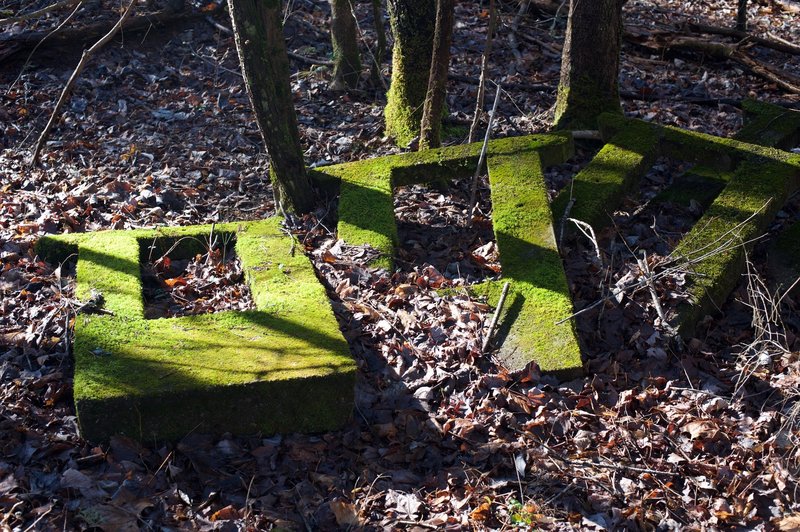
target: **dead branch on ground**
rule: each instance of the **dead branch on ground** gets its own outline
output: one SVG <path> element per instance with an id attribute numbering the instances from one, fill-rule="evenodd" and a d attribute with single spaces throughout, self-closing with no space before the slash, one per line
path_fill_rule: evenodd
<path id="1" fill-rule="evenodd" d="M 59 34 L 48 37 L 52 32 L 50 29 L 46 30 L 27 31 L 19 34 L 0 36 L 0 64 L 18 54 L 32 49 L 47 39 L 47 47 L 62 47 L 95 41 L 106 33 L 117 24 L 109 20 L 104 20 L 78 27 L 66 28 L 59 32 Z M 163 10 L 152 14 L 131 16 L 124 23 L 121 29 L 128 32 L 147 30 L 155 26 L 164 26 L 180 20 L 197 18 L 205 16 L 209 13 L 184 11 Z"/>
<path id="2" fill-rule="evenodd" d="M 54 11 L 63 7 L 74 5 L 81 0 L 62 0 L 51 5 L 33 12 L 6 18 L 0 20 L 0 26 L 3 26 L 36 18 L 44 15 L 51 11 Z"/>
<path id="3" fill-rule="evenodd" d="M 713 34 L 733 37 L 741 41 L 740 44 L 744 44 L 751 42 L 772 49 L 792 54 L 800 54 L 800 46 L 781 39 L 766 38 L 743 31 L 731 28 L 727 28 L 694 23 L 689 23 L 687 26 L 689 30 L 695 33 Z"/>
<path id="4" fill-rule="evenodd" d="M 648 48 L 658 53 L 677 52 L 699 53 L 711 58 L 719 60 L 731 60 L 744 67 L 753 74 L 774 84 L 789 92 L 800 94 L 800 79 L 770 65 L 758 62 L 741 50 L 739 46 L 732 46 L 717 42 L 682 36 L 673 36 L 662 33 L 643 37 L 641 33 L 635 34 L 626 32 L 625 38 L 644 48 Z"/>

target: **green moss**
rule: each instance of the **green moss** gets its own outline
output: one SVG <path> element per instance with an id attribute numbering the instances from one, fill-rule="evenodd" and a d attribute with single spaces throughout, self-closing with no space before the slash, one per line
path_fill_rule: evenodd
<path id="1" fill-rule="evenodd" d="M 551 217 L 541 166 L 557 164 L 571 157 L 573 146 L 570 134 L 552 135 L 511 138 L 492 141 L 488 148 L 487 164 L 492 192 L 494 226 L 500 252 L 504 275 L 512 284 L 512 296 L 503 321 L 508 327 L 500 331 L 503 341 L 500 356 L 509 367 L 517 369 L 534 360 L 546 371 L 566 378 L 581 373 L 581 354 L 571 322 L 556 326 L 555 322 L 570 316 L 572 309 L 566 279 L 555 245 Z M 314 176 L 330 190 L 332 181 L 341 180 L 339 236 L 350 243 L 368 243 L 390 256 L 397 239 L 391 192 L 394 186 L 422 183 L 472 175 L 479 155 L 481 143 L 410 153 L 318 169 Z M 483 288 L 499 295 L 497 283 L 489 283 Z"/>
<path id="2" fill-rule="evenodd" d="M 408 153 L 318 168 L 309 174 L 319 187 L 331 194 L 340 193 L 338 236 L 351 245 L 370 245 L 383 255 L 373 266 L 391 268 L 393 250 L 398 241 L 392 196 L 393 187 L 421 183 L 429 183 L 473 175 L 482 143 L 469 144 Z M 571 136 L 566 134 L 499 139 L 490 142 L 488 149 L 490 155 L 512 154 L 521 149 L 536 148 L 547 164 L 557 164 L 570 156 L 573 148 Z"/>
<path id="3" fill-rule="evenodd" d="M 505 318 L 510 322 L 502 332 L 504 337 L 498 356 L 507 367 L 519 369 L 534 359 L 543 371 L 557 374 L 562 378 L 575 377 L 582 372 L 581 355 L 572 320 L 567 319 L 573 310 L 566 278 L 556 244 L 541 162 L 537 152 L 529 149 L 507 154 L 489 156 L 488 163 L 493 209 L 493 225 L 500 253 L 504 278 L 512 282 L 513 290 L 505 308 Z M 496 293 L 500 283 L 495 283 L 490 292 Z M 567 320 L 560 325 L 555 324 L 562 320 Z"/>
<path id="4" fill-rule="evenodd" d="M 747 143 L 737 139 L 727 139 L 667 126 L 660 126 L 605 114 L 601 119 L 601 128 L 606 135 L 625 130 L 635 124 L 643 124 L 657 131 L 660 155 L 699 163 L 706 166 L 693 172 L 701 179 L 713 176 L 720 182 L 729 177 L 724 173 L 736 169 L 725 187 L 695 226 L 680 243 L 674 253 L 692 260 L 696 275 L 691 276 L 689 290 L 692 302 L 681 306 L 672 323 L 685 336 L 691 336 L 698 321 L 708 312 L 722 304 L 738 281 L 743 266 L 744 248 L 740 245 L 760 236 L 788 196 L 800 187 L 800 157 L 771 147 Z M 739 136 L 758 136 L 754 129 Z M 716 249 L 730 249 L 726 252 L 704 254 Z"/>
<path id="5" fill-rule="evenodd" d="M 74 395 L 82 434 L 89 440 L 102 440 L 117 432 L 141 439 L 160 438 L 177 439 L 193 430 L 242 433 L 332 429 L 346 421 L 352 408 L 355 367 L 324 292 L 306 256 L 289 254 L 291 240 L 281 232 L 277 217 L 261 222 L 216 225 L 216 233 L 236 233 L 236 251 L 241 260 L 257 310 L 153 320 L 144 320 L 139 259 L 157 239 L 184 240 L 188 254 L 210 234 L 210 225 L 147 231 L 103 232 L 64 238 L 79 248 L 78 297 L 87 297 L 92 289 L 102 291 L 106 308 L 114 315 L 79 315 L 75 327 L 75 368 Z M 60 237 L 41 239 L 41 250 L 57 250 Z"/>
<path id="6" fill-rule="evenodd" d="M 695 264 L 690 286 L 691 302 L 680 307 L 674 322 L 684 336 L 693 336 L 695 327 L 705 314 L 721 305 L 739 281 L 744 259 L 744 250 L 752 246 L 752 240 L 762 235 L 769 223 L 788 197 L 800 187 L 800 158 L 782 158 L 778 159 L 753 156 L 741 164 L 727 186 L 676 249 L 673 255 L 686 257 L 694 262 L 704 258 Z M 713 252 L 720 249 L 728 250 L 723 252 Z"/>
<path id="7" fill-rule="evenodd" d="M 769 103 L 752 100 L 743 100 L 742 107 L 745 112 L 745 126 L 735 135 L 737 139 L 755 144 L 777 147 L 783 149 L 789 149 L 795 147 L 800 141 L 800 112 L 783 108 Z"/>
<path id="8" fill-rule="evenodd" d="M 435 3 L 431 0 L 416 0 L 403 4 L 390 4 L 390 20 L 394 37 L 394 45 L 392 53 L 392 77 L 387 97 L 387 102 L 384 112 L 387 135 L 394 137 L 398 145 L 405 146 L 420 133 L 424 102 L 427 90 L 432 55 L 435 12 Z"/>
<path id="9" fill-rule="evenodd" d="M 572 86 L 566 86 L 560 83 L 557 90 L 557 98 L 554 121 L 554 127 L 561 129 L 596 129 L 598 125 L 598 116 L 604 113 L 616 113 L 621 115 L 621 107 L 618 94 L 610 94 L 604 97 L 603 94 L 607 93 L 607 88 L 599 86 L 596 80 L 586 77 L 572 81 Z"/>
<path id="10" fill-rule="evenodd" d="M 780 147 L 794 146 L 800 136 L 800 113 L 762 102 L 747 100 L 742 103 L 749 123 L 734 136 L 736 140 L 763 146 Z M 706 166 L 698 166 L 676 178 L 674 183 L 656 198 L 656 202 L 671 201 L 687 205 L 692 201 L 696 201 L 704 210 L 724 188 L 731 176 L 732 172 L 719 170 Z"/>
<path id="11" fill-rule="evenodd" d="M 641 122 L 628 124 L 623 128 L 614 131 L 613 136 L 589 164 L 574 177 L 572 185 L 564 188 L 554 202 L 552 209 L 555 217 L 561 219 L 570 204 L 569 217 L 586 222 L 596 229 L 606 226 L 610 223 L 612 214 L 618 207 L 624 197 L 653 164 L 658 152 L 658 130 L 649 125 Z"/>

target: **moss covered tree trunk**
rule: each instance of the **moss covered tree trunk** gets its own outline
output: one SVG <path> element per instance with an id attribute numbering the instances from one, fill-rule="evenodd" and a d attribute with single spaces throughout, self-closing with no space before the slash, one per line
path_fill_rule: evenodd
<path id="1" fill-rule="evenodd" d="M 270 158 L 271 174 L 277 197 L 284 207 L 297 212 L 306 212 L 312 210 L 314 203 L 313 190 L 305 169 L 291 90 L 289 65 L 282 25 L 283 14 L 280 0 L 229 0 L 229 8 L 243 75 L 258 125 Z"/>
<path id="2" fill-rule="evenodd" d="M 399 145 L 406 145 L 419 134 L 431 63 L 436 12 L 436 0 L 388 0 L 390 22 L 394 38 L 394 45 L 392 59 L 392 74 L 385 112 L 386 132 L 394 138 Z"/>
<path id="3" fill-rule="evenodd" d="M 331 25 L 331 37 L 333 50 L 334 68 L 333 74 L 334 78 L 331 88 L 335 90 L 342 90 L 346 87 L 353 89 L 357 87 L 361 69 L 361 65 L 357 39 L 356 22 L 353 12 L 353 5 L 352 0 L 330 0 L 332 14 Z"/>
<path id="4" fill-rule="evenodd" d="M 432 58 L 427 91 L 422 115 L 419 149 L 438 148 L 441 144 L 441 123 L 444 107 L 447 80 L 450 57 L 450 48 L 454 19 L 455 0 L 436 0 L 437 8 Z"/>
<path id="5" fill-rule="evenodd" d="M 621 112 L 618 83 L 619 69 L 619 58 L 622 34 L 622 6 L 625 0 L 571 0 L 564 46 L 555 114 L 555 127 L 560 128 L 596 128 L 596 117 L 603 112 Z"/>

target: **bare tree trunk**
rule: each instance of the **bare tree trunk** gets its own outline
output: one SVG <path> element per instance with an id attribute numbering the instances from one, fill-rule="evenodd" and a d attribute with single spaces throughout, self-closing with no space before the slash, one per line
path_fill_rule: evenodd
<path id="1" fill-rule="evenodd" d="M 310 211 L 314 204 L 313 190 L 305 169 L 291 90 L 289 64 L 282 26 L 281 0 L 228 0 L 237 49 L 245 82 L 258 125 L 270 158 L 272 179 L 277 197 L 284 208 L 300 212 Z"/>
<path id="2" fill-rule="evenodd" d="M 356 29 L 356 22 L 353 11 L 353 5 L 351 0 L 330 0 L 332 13 L 331 26 L 331 35 L 333 50 L 334 69 L 333 74 L 334 79 L 330 89 L 337 90 L 344 90 L 345 86 L 352 89 L 356 89 L 360 75 L 361 68 Z"/>
<path id="3" fill-rule="evenodd" d="M 436 0 L 437 7 L 433 51 L 427 91 L 422 114 L 419 150 L 441 146 L 441 124 L 446 94 L 446 88 L 450 57 L 450 47 L 453 29 L 455 0 Z"/>
<path id="4" fill-rule="evenodd" d="M 386 35 L 384 27 L 383 9 L 381 0 L 372 0 L 373 17 L 377 41 L 377 47 L 373 58 L 372 73 L 373 78 L 378 81 L 381 75 L 381 68 L 386 55 L 387 44 Z"/>
<path id="5" fill-rule="evenodd" d="M 419 134 L 431 63 L 436 11 L 435 0 L 388 0 L 390 20 L 394 38 L 394 45 L 392 57 L 392 77 L 385 110 L 386 133 L 394 137 L 398 144 L 406 145 Z"/>
<path id="6" fill-rule="evenodd" d="M 747 0 L 738 0 L 737 13 L 736 29 L 740 31 L 747 31 Z"/>
<path id="7" fill-rule="evenodd" d="M 621 112 L 618 81 L 619 73 L 619 58 L 622 35 L 622 5 L 625 0 L 571 0 L 560 75 L 555 115 L 555 128 L 596 129 L 596 117 L 603 112 Z"/>

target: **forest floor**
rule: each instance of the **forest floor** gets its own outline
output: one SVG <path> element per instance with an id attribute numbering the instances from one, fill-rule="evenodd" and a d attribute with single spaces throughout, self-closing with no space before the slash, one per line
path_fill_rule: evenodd
<path id="1" fill-rule="evenodd" d="M 336 529 L 343 528 L 434 530 L 535 528 L 548 529 L 798 529 L 800 525 L 798 398 L 800 394 L 800 294 L 766 300 L 765 243 L 751 253 L 751 271 L 718 316 L 704 320 L 682 351 L 671 347 L 647 293 L 632 293 L 581 315 L 576 324 L 585 348 L 587 377 L 565 383 L 539 374 L 535 367 L 511 374 L 480 352 L 492 308 L 465 295 L 442 297 L 434 288 L 464 285 L 501 274 L 492 238 L 488 190 L 480 192 L 484 221 L 466 230 L 467 182 L 456 183 L 446 192 L 418 186 L 396 190 L 395 201 L 402 244 L 396 273 L 367 268 L 368 252 L 338 243 L 328 220 L 334 201 L 302 219 L 298 233 L 325 286 L 359 369 L 354 417 L 346 427 L 330 433 L 241 436 L 190 434 L 177 443 L 138 443 L 120 436 L 96 446 L 79 438 L 71 392 L 70 322 L 74 319 L 74 274 L 69 265 L 47 264 L 35 257 L 32 244 L 43 234 L 257 219 L 276 214 L 264 150 L 249 107 L 225 13 L 196 16 L 120 37 L 90 60 L 43 151 L 41 167 L 29 168 L 26 160 L 80 54 L 81 44 L 47 46 L 6 56 L 11 41 L 27 32 L 52 30 L 70 11 L 2 28 L 0 35 L 0 372 L 0 528 L 12 530 Z M 624 44 L 620 69 L 626 115 L 730 137 L 743 123 L 735 103 L 749 96 L 797 107 L 800 97 L 734 63 L 687 52 L 653 54 L 647 34 L 679 32 L 687 21 L 731 27 L 736 1 L 630 0 L 625 7 L 625 25 L 640 41 Z M 330 94 L 328 2 L 288 1 L 286 33 L 293 56 L 292 82 L 306 159 L 313 166 L 403 151 L 383 136 L 383 87 L 370 84 L 365 68 L 363 88 L 348 94 Z M 688 165 L 661 159 L 615 217 L 615 228 L 600 235 L 601 260 L 586 239 L 569 240 L 562 251 L 576 309 L 641 275 L 629 247 L 646 251 L 656 265 L 700 216 L 695 210 L 646 203 Z M 491 79 L 504 85 L 495 137 L 547 131 L 552 114 L 566 20 L 530 10 L 521 20 L 514 49 L 509 38 L 518 3 L 500 1 L 501 22 L 490 63 Z M 448 96 L 452 143 L 464 142 L 464 126 L 472 117 L 489 3 L 467 0 L 458 4 Z M 749 16 L 753 32 L 800 43 L 795 2 L 752 3 Z M 599 146 L 580 145 L 572 161 L 546 171 L 552 195 L 589 161 Z M 800 77 L 799 56 L 749 45 L 746 53 L 791 78 Z M 117 18 L 114 1 L 89 1 L 65 28 Z M 374 27 L 369 4 L 357 6 L 363 49 L 374 48 Z M 770 230 L 775 235 L 800 219 L 796 197 L 784 207 Z M 49 5 L 49 1 L 2 1 L 2 16 Z M 682 276 L 673 276 L 658 287 L 665 303 L 681 297 Z M 768 326 L 753 326 L 757 300 L 779 311 Z M 733 45 L 735 39 L 705 37 Z"/>

